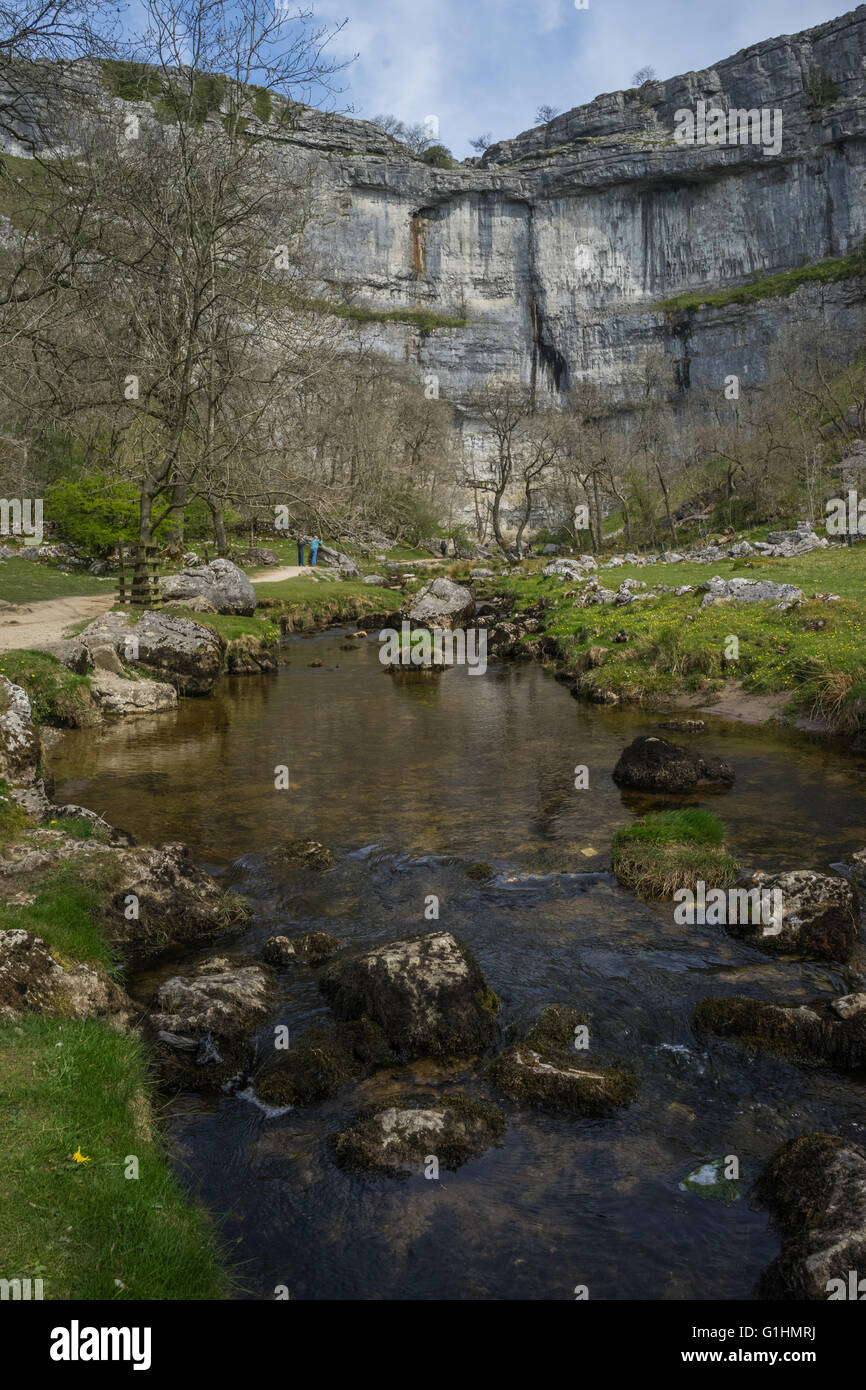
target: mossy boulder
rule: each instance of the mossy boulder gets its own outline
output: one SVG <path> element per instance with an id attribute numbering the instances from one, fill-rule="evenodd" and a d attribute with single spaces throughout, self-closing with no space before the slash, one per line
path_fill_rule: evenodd
<path id="1" fill-rule="evenodd" d="M 702 757 L 696 752 L 655 736 L 640 736 L 622 752 L 612 774 L 614 782 L 621 787 L 645 791 L 668 792 L 682 792 L 699 788 L 725 790 L 734 782 L 734 771 L 728 763 L 717 757 Z"/>
<path id="2" fill-rule="evenodd" d="M 337 1017 L 346 1021 L 367 1016 L 378 1024 L 396 1052 L 406 1059 L 424 1056 L 470 1056 L 484 1051 L 494 1043 L 498 1034 L 498 1000 L 489 988 L 478 963 L 467 947 L 452 934 L 440 931 L 394 941 L 367 951 L 343 953 L 326 965 L 319 980 L 321 990 Z"/>
<path id="3" fill-rule="evenodd" d="M 14 1020 L 29 1013 L 83 1020 L 101 1017 L 119 1030 L 130 1025 L 137 1011 L 131 999 L 101 968 L 56 958 L 41 938 L 25 929 L 0 930 L 0 1020 Z"/>
<path id="4" fill-rule="evenodd" d="M 769 954 L 800 953 L 830 960 L 847 961 L 851 956 L 859 934 L 859 908 L 857 894 L 848 881 L 838 876 L 806 870 L 799 870 L 772 875 L 758 871 L 745 880 L 748 891 L 756 888 L 761 895 L 779 893 L 778 901 L 781 906 L 781 920 L 772 927 L 781 926 L 781 931 L 769 930 L 759 921 L 728 925 L 727 929 L 732 935 L 743 938 Z"/>
<path id="5" fill-rule="evenodd" d="M 574 1047 L 577 1028 L 587 1022 L 586 1017 L 572 1009 L 553 1006 L 546 1009 L 537 1023 L 522 1040 L 499 1055 L 489 1069 L 490 1080 L 504 1095 L 520 1103 L 578 1115 L 603 1116 L 630 1104 L 637 1096 L 637 1080 L 633 1073 L 618 1065 L 577 1065 L 580 1054 Z"/>
<path id="6" fill-rule="evenodd" d="M 812 1301 L 863 1297 L 858 1289 L 851 1290 L 849 1273 L 866 1273 L 866 1149 L 840 1136 L 811 1132 L 786 1143 L 773 1155 L 754 1188 L 755 1199 L 768 1208 L 781 1237 L 782 1251 L 762 1275 L 755 1293 L 759 1298 Z"/>
<path id="7" fill-rule="evenodd" d="M 850 1002 L 855 996 L 845 996 L 832 1001 L 821 999 L 805 1005 L 781 1004 L 769 1001 L 734 996 L 704 999 L 698 1006 L 695 1015 L 695 1025 L 698 1031 L 734 1041 L 742 1047 L 761 1052 L 768 1052 L 794 1061 L 817 1066 L 830 1066 L 845 1070 L 859 1071 L 866 1067 L 866 995 L 859 1006 Z"/>
<path id="8" fill-rule="evenodd" d="M 417 1097 L 376 1104 L 361 1112 L 346 1129 L 332 1139 L 332 1145 L 338 1161 L 345 1166 L 364 1171 L 378 1171 L 400 1176 L 422 1169 L 428 1157 L 436 1157 L 441 1168 L 454 1171 L 501 1140 L 507 1128 L 505 1118 L 498 1109 L 461 1094 L 453 1094 L 443 1097 Z"/>
<path id="9" fill-rule="evenodd" d="M 262 951 L 263 958 L 269 963 L 276 966 L 285 966 L 301 962 L 316 966 L 340 949 L 341 943 L 338 938 L 325 931 L 312 931 L 293 938 L 282 935 L 273 936 L 265 944 Z"/>
<path id="10" fill-rule="evenodd" d="M 311 1026 L 287 1049 L 275 1049 L 256 1074 L 253 1085 L 257 1096 L 266 1104 L 277 1107 L 313 1104 L 335 1093 L 350 1081 L 357 1080 L 376 1068 L 394 1061 L 394 1056 L 381 1029 L 367 1018 L 336 1024 L 328 1023 Z"/>

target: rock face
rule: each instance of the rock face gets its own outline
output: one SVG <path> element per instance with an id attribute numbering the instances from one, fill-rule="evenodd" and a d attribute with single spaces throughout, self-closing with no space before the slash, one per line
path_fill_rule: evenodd
<path id="1" fill-rule="evenodd" d="M 445 1097 L 401 1098 L 392 1104 L 382 1104 L 368 1108 L 331 1142 L 339 1162 L 348 1167 L 400 1175 L 422 1171 L 429 1156 L 435 1157 L 440 1167 L 454 1171 L 498 1142 L 507 1128 L 504 1116 L 494 1107 L 480 1103 L 464 1095 L 452 1094 Z"/>
<path id="2" fill-rule="evenodd" d="M 200 597 L 212 605 L 215 613 L 251 616 L 256 606 L 256 595 L 252 584 L 244 572 L 226 558 L 217 558 L 205 566 L 185 569 L 160 581 L 163 596 L 172 600 L 183 600 Z"/>
<path id="3" fill-rule="evenodd" d="M 474 616 L 475 602 L 470 590 L 444 577 L 439 577 L 424 585 L 415 596 L 409 609 L 409 620 L 419 626 L 434 627 L 446 629 L 456 629 L 464 626 Z"/>
<path id="4" fill-rule="evenodd" d="M 57 1015 L 83 1020 L 98 1017 L 106 1019 L 112 1026 L 123 1029 L 129 1026 L 136 1012 L 132 1000 L 102 971 L 80 963 L 66 968 L 55 959 L 42 939 L 24 930 L 0 931 L 0 1018 L 10 1021 L 26 1013 Z"/>
<path id="5" fill-rule="evenodd" d="M 760 872 L 748 877 L 747 888 L 758 888 L 762 894 L 776 890 L 781 894 L 781 932 L 770 935 L 762 923 L 728 924 L 729 933 L 745 938 L 771 954 L 799 953 L 844 962 L 850 958 L 859 933 L 858 899 L 850 884 L 841 877 L 803 870 L 772 875 Z"/>
<path id="6" fill-rule="evenodd" d="M 866 1065 L 866 1011 L 846 996 L 831 1002 L 821 999 L 807 1005 L 788 1005 L 735 996 L 703 1000 L 697 1007 L 694 1024 L 699 1031 L 730 1039 L 748 1049 L 773 1053 L 791 1060 L 819 1066 L 828 1065 L 844 1070 L 861 1071 Z"/>
<path id="7" fill-rule="evenodd" d="M 38 732 L 32 720 L 30 702 L 24 690 L 0 674 L 0 778 L 7 783 L 15 800 L 33 814 L 41 814 L 48 800 L 39 775 L 41 748 Z"/>
<path id="8" fill-rule="evenodd" d="M 492 1083 L 505 1095 L 516 1102 L 579 1115 L 603 1116 L 631 1103 L 637 1096 L 637 1081 L 633 1074 L 620 1067 L 607 1067 L 599 1063 L 583 1062 L 584 1054 L 574 1049 L 575 1029 L 586 1022 L 585 1017 L 570 1009 L 555 1006 L 546 1008 L 538 1023 L 527 1033 L 525 1039 L 499 1055 L 489 1069 Z"/>
<path id="9" fill-rule="evenodd" d="M 755 1198 L 769 1209 L 782 1241 L 782 1251 L 761 1277 L 756 1293 L 759 1298 L 797 1300 L 861 1299 L 857 1276 L 851 1289 L 850 1271 L 862 1276 L 866 1263 L 866 1151 L 858 1145 L 837 1135 L 810 1133 L 784 1144 L 772 1157 L 753 1190 Z"/>
<path id="10" fill-rule="evenodd" d="M 589 378 L 638 405 L 637 367 L 649 349 L 665 357 L 671 390 L 714 390 L 734 361 L 750 383 L 761 384 L 769 374 L 782 330 L 802 324 L 807 309 L 821 313 L 828 337 L 864 329 L 866 306 L 856 280 L 803 285 L 796 292 L 700 306 L 700 295 L 748 286 L 751 275 L 770 275 L 852 252 L 866 229 L 861 190 L 866 162 L 866 13 L 862 8 L 797 35 L 769 38 L 707 68 L 605 95 L 492 146 L 480 158 L 448 169 L 431 168 L 370 123 L 302 108 L 284 132 L 277 101 L 271 119 L 253 127 L 269 139 L 278 168 L 315 188 L 316 217 L 305 230 L 305 245 L 323 298 L 357 303 L 369 311 L 363 347 L 439 379 L 442 398 L 463 404 L 495 366 L 515 379 L 536 380 L 539 394 L 560 398 L 572 383 Z M 677 110 L 695 110 L 698 100 L 727 111 L 781 110 L 785 137 L 778 152 L 753 144 L 681 144 L 673 137 Z M 91 112 L 101 110 L 118 126 L 125 103 L 110 97 L 89 65 L 83 64 Z M 409 316 L 420 304 L 444 321 L 423 332 Z M 691 293 L 696 301 L 688 308 L 667 307 L 666 300 Z M 812 79 L 817 70 L 827 95 L 816 101 Z M 466 415 L 467 440 L 475 436 L 479 423 Z M 344 325 L 347 345 L 357 336 L 354 324 Z M 142 121 L 150 118 L 146 102 L 137 102 Z"/>
<path id="11" fill-rule="evenodd" d="M 650 791 L 679 792 L 696 788 L 714 786 L 722 789 L 732 784 L 735 775 L 729 764 L 716 757 L 704 758 L 691 750 L 654 736 L 640 736 L 622 752 L 612 774 L 613 779 L 620 787 Z"/>
<path id="12" fill-rule="evenodd" d="M 344 1020 L 370 1019 L 379 1026 L 393 1048 L 404 1057 L 471 1055 L 487 1049 L 497 1037 L 498 1002 L 487 986 L 480 968 L 469 950 L 449 932 L 436 932 L 387 943 L 368 952 L 342 954 L 325 967 L 318 983 L 337 1018 Z"/>

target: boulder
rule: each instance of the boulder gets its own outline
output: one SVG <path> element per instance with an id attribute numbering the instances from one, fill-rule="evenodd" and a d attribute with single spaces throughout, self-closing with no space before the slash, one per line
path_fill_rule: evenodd
<path id="1" fill-rule="evenodd" d="M 136 1012 L 132 1000 L 100 969 L 82 964 L 62 965 L 55 959 L 44 941 L 26 930 L 14 929 L 0 932 L 0 1019 L 13 1020 L 27 1013 L 33 1013 L 79 1019 L 103 1018 L 114 1027 L 124 1029 L 130 1025 Z"/>
<path id="2" fill-rule="evenodd" d="M 345 578 L 360 578 L 360 570 L 356 562 L 349 556 L 325 545 L 321 545 L 318 552 L 318 565 L 340 570 Z"/>
<path id="3" fill-rule="evenodd" d="M 252 568 L 258 568 L 279 567 L 282 563 L 280 558 L 274 550 L 267 547 L 251 546 L 242 552 L 231 556 L 233 562 Z"/>
<path id="4" fill-rule="evenodd" d="M 215 880 L 193 862 L 186 845 L 175 843 L 159 847 L 137 846 L 119 851 L 118 887 L 112 900 L 116 915 L 112 942 L 125 959 L 137 963 L 180 947 L 211 940 L 242 924 L 250 914 L 243 900 L 221 888 Z M 138 916 L 130 920 L 125 914 L 131 898 L 135 899 Z"/>
<path id="5" fill-rule="evenodd" d="M 266 1014 L 272 990 L 269 978 L 264 970 L 255 965 L 235 966 L 225 957 L 217 956 L 199 964 L 191 974 L 173 976 L 160 985 L 155 996 L 151 1022 L 157 1028 L 173 1033 L 199 1037 L 204 1034 L 231 1041 L 245 1035 Z"/>
<path id="6" fill-rule="evenodd" d="M 408 614 L 410 621 L 418 626 L 456 629 L 465 626 L 475 613 L 475 602 L 469 589 L 443 577 L 438 577 L 424 585 L 413 598 Z"/>
<path id="7" fill-rule="evenodd" d="M 384 576 L 376 574 L 371 574 L 363 576 L 362 583 L 369 586 L 378 586 L 383 587 L 387 585 L 388 581 Z"/>
<path id="8" fill-rule="evenodd" d="M 830 1066 L 841 1070 L 860 1072 L 866 1065 L 866 1012 L 851 1005 L 851 995 L 832 1001 L 824 997 L 808 1004 L 786 1004 L 737 996 L 703 999 L 696 1009 L 695 1024 L 698 1031 L 734 1041 L 748 1050 L 775 1054 L 789 1060 L 817 1066 Z"/>
<path id="9" fill-rule="evenodd" d="M 792 603 L 801 601 L 804 597 L 802 589 L 790 584 L 778 583 L 767 580 L 750 580 L 738 577 L 727 581 L 716 576 L 700 587 L 705 591 L 701 604 L 701 608 L 720 601 Z"/>
<path id="10" fill-rule="evenodd" d="M 40 646 L 40 650 L 55 658 L 74 673 L 80 675 L 86 674 L 90 666 L 90 659 L 87 647 L 81 641 L 73 639 L 64 639 L 53 642 L 45 643 Z"/>
<path id="11" fill-rule="evenodd" d="M 123 717 L 153 714 L 177 710 L 178 695 L 173 685 L 147 679 L 133 680 L 120 677 L 107 670 L 97 670 L 91 680 L 91 693 L 101 712 L 106 716 Z"/>
<path id="12" fill-rule="evenodd" d="M 559 558 L 546 565 L 542 572 L 545 577 L 553 577 L 577 581 L 585 578 L 584 569 L 581 563 L 565 558 Z"/>
<path id="13" fill-rule="evenodd" d="M 730 934 L 744 938 L 770 954 L 798 953 L 838 961 L 846 961 L 850 958 L 859 934 L 859 912 L 857 895 L 848 881 L 836 875 L 829 875 L 808 870 L 798 870 L 771 875 L 758 871 L 743 881 L 747 889 L 758 889 L 762 895 L 779 890 L 782 910 L 781 931 L 770 934 L 761 922 L 729 923 L 726 927 Z"/>
<path id="14" fill-rule="evenodd" d="M 753 1196 L 769 1210 L 781 1237 L 781 1252 L 761 1277 L 755 1294 L 762 1299 L 821 1301 L 863 1298 L 858 1279 L 866 1268 L 866 1150 L 847 1138 L 823 1133 L 809 1133 L 788 1142 L 775 1152 L 757 1181 Z"/>
<path id="15" fill-rule="evenodd" d="M 340 940 L 328 932 L 318 930 L 309 932 L 295 938 L 279 935 L 269 938 L 262 950 L 262 956 L 270 965 L 281 966 L 301 962 L 316 966 L 334 954 L 341 946 Z"/>
<path id="16" fill-rule="evenodd" d="M 489 1048 L 497 1036 L 498 1001 L 487 985 L 478 963 L 465 945 L 449 932 L 439 931 L 387 943 L 366 952 L 341 954 L 325 966 L 318 984 L 336 1016 L 343 1020 L 358 1020 L 365 1017 L 378 1024 L 391 1045 L 404 1057 L 472 1055 Z"/>
<path id="17" fill-rule="evenodd" d="M 545 1009 L 540 1019 L 522 1040 L 498 1056 L 490 1067 L 490 1080 L 503 1094 L 516 1102 L 579 1115 L 602 1116 L 631 1103 L 637 1096 L 637 1081 L 632 1073 L 618 1066 L 586 1065 L 574 1046 L 577 1027 L 586 1024 L 586 1018 L 572 1009 L 553 1006 Z"/>
<path id="18" fill-rule="evenodd" d="M 224 643 L 214 632 L 188 619 L 165 613 L 146 611 L 133 630 L 138 644 L 138 660 L 161 675 L 182 695 L 197 695 L 209 693 L 221 672 Z"/>
<path id="19" fill-rule="evenodd" d="M 619 787 L 649 791 L 679 792 L 700 787 L 729 787 L 734 779 L 734 773 L 729 764 L 716 757 L 703 758 L 691 750 L 654 736 L 640 736 L 622 752 L 612 774 L 613 779 Z"/>
<path id="20" fill-rule="evenodd" d="M 201 596 L 207 600 L 218 614 L 252 615 L 256 606 L 256 595 L 253 586 L 245 573 L 228 559 L 218 557 L 205 566 L 188 568 L 161 580 L 161 591 L 165 598 L 175 600 L 186 600 Z"/>
<path id="21" fill-rule="evenodd" d="M 108 672 L 120 677 L 125 676 L 125 671 L 114 647 L 107 643 L 91 646 L 90 655 L 94 671 L 99 672 Z"/>
<path id="22" fill-rule="evenodd" d="M 459 1093 L 442 1097 L 409 1097 L 373 1105 L 364 1110 L 340 1133 L 333 1138 L 332 1147 L 339 1163 L 353 1169 L 379 1172 L 400 1176 L 423 1171 L 429 1156 L 435 1157 L 440 1167 L 453 1172 L 501 1140 L 507 1127 L 505 1119 L 498 1109 Z"/>

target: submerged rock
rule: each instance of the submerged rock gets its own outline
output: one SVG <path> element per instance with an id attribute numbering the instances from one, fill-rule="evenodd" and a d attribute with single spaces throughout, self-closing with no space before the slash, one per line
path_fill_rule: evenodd
<path id="1" fill-rule="evenodd" d="M 499 1109 L 461 1094 L 453 1093 L 444 1097 L 401 1098 L 392 1103 L 379 1103 L 361 1112 L 347 1128 L 333 1138 L 332 1145 L 338 1161 L 351 1168 L 384 1172 L 401 1176 L 414 1171 L 422 1171 L 427 1160 L 434 1156 L 441 1168 L 454 1172 L 470 1159 L 483 1153 L 501 1140 L 508 1126 Z"/>
<path id="2" fill-rule="evenodd" d="M 810 1133 L 786 1143 L 773 1155 L 754 1188 L 755 1198 L 768 1209 L 781 1236 L 782 1250 L 761 1277 L 755 1294 L 760 1298 L 786 1300 L 834 1300 L 863 1297 L 860 1289 L 851 1289 L 849 1275 L 866 1272 L 866 1151 L 858 1145 L 837 1135 Z"/>
<path id="3" fill-rule="evenodd" d="M 770 1001 L 733 996 L 707 999 L 700 1002 L 695 1012 L 695 1025 L 698 1030 L 731 1040 L 748 1049 L 773 1053 L 793 1061 L 857 1071 L 866 1067 L 866 1013 L 851 1004 L 852 995 L 832 1001 L 823 999 L 804 1005 L 780 1004 Z"/>
<path id="4" fill-rule="evenodd" d="M 277 1107 L 312 1104 L 332 1095 L 350 1081 L 359 1079 L 375 1068 L 395 1061 L 394 1055 L 381 1029 L 367 1018 L 351 1022 L 314 1025 L 286 1049 L 275 1049 L 258 1071 L 254 1080 L 254 1091 L 264 1103 Z"/>
<path id="5" fill-rule="evenodd" d="M 271 964 L 278 966 L 288 965 L 300 961 L 315 965 L 320 964 L 340 949 L 341 943 L 338 938 L 324 931 L 314 931 L 292 938 L 282 935 L 273 936 L 265 944 L 262 951 L 263 958 Z"/>
<path id="6" fill-rule="evenodd" d="M 302 864 L 306 867 L 320 871 L 332 868 L 336 862 L 336 857 L 332 851 L 316 840 L 299 838 L 289 841 L 284 845 L 279 853 L 285 860 Z"/>
<path id="7" fill-rule="evenodd" d="M 395 941 L 362 953 L 343 953 L 326 966 L 318 983 L 337 1017 L 344 1020 L 370 1019 L 380 1026 L 391 1045 L 404 1057 L 472 1055 L 486 1050 L 497 1037 L 498 1000 L 488 987 L 478 963 L 466 946 L 450 933 L 440 931 Z"/>
<path id="8" fill-rule="evenodd" d="M 770 931 L 760 921 L 726 925 L 730 934 L 749 940 L 752 944 L 771 954 L 795 952 L 832 960 L 846 961 L 850 958 L 859 934 L 858 907 L 857 896 L 849 883 L 841 877 L 807 870 L 799 870 L 771 875 L 758 871 L 746 880 L 747 889 L 758 889 L 762 895 L 778 890 L 782 909 L 781 921 L 773 923 Z M 782 930 L 773 935 L 773 928 L 779 924 Z"/>
<path id="9" fill-rule="evenodd" d="M 41 938 L 24 929 L 0 930 L 0 1019 L 13 1020 L 29 1013 L 78 1019 L 105 1018 L 113 1027 L 124 1029 L 130 1025 L 136 1012 L 133 1002 L 100 968 L 79 963 L 71 964 L 61 963 Z"/>
<path id="10" fill-rule="evenodd" d="M 734 773 L 729 764 L 716 757 L 705 758 L 690 750 L 658 737 L 640 736 L 622 752 L 612 774 L 615 784 L 631 789 L 675 792 L 710 786 L 729 787 L 734 779 Z"/>
<path id="11" fill-rule="evenodd" d="M 523 1040 L 499 1055 L 490 1067 L 490 1079 L 502 1093 L 517 1102 L 578 1115 L 602 1116 L 631 1103 L 637 1097 L 637 1081 L 634 1074 L 618 1066 L 607 1067 L 601 1064 L 589 1066 L 577 1065 L 579 1054 L 574 1047 L 576 1028 L 587 1023 L 585 1017 L 572 1009 L 553 1006 L 546 1009 L 538 1022 Z"/>
<path id="12" fill-rule="evenodd" d="M 724 1172 L 728 1161 L 724 1158 L 709 1161 L 701 1165 L 679 1183 L 680 1190 L 690 1192 L 701 1198 L 727 1202 L 736 1202 L 741 1197 L 741 1185 L 739 1179 L 727 1178 Z"/>

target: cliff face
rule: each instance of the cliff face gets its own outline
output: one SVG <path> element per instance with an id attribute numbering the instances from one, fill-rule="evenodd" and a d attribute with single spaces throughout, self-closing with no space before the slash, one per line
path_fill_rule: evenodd
<path id="1" fill-rule="evenodd" d="M 726 290 L 762 277 L 850 253 L 866 236 L 866 5 L 810 31 L 761 43 L 709 69 L 599 98 L 517 138 L 492 146 L 481 159 L 448 171 L 432 169 L 394 150 L 370 149 L 371 128 L 358 125 L 355 151 L 336 146 L 319 164 L 328 214 L 312 237 L 325 282 L 350 286 L 359 301 L 376 310 L 423 309 L 468 320 L 463 328 L 438 328 L 423 335 L 409 325 L 369 324 L 365 333 L 382 352 L 438 375 L 443 395 L 460 400 L 486 373 L 509 371 L 551 393 L 588 377 L 621 392 L 630 367 L 652 349 L 669 358 L 671 387 L 720 387 L 728 372 L 760 382 L 781 328 L 818 307 L 830 333 L 864 326 L 862 282 L 847 280 L 802 288 L 795 293 L 684 313 L 661 313 L 658 302 L 689 292 Z M 755 145 L 687 147 L 673 138 L 677 110 L 707 107 L 782 112 L 781 151 L 775 155 Z"/>
<path id="2" fill-rule="evenodd" d="M 717 292 L 852 252 L 866 236 L 866 5 L 801 35 L 762 42 L 707 70 L 600 97 L 449 171 L 427 167 L 372 124 L 305 110 L 289 132 L 270 119 L 259 127 L 281 161 L 307 166 L 317 195 L 317 215 L 307 234 L 323 297 L 364 307 L 366 322 L 349 328 L 384 355 L 409 364 L 422 377 L 435 373 L 442 396 L 459 402 L 490 372 L 514 374 L 553 398 L 584 378 L 599 382 L 626 399 L 629 369 L 653 351 L 667 358 L 671 393 L 701 386 L 720 390 L 729 372 L 753 382 L 765 378 L 780 330 L 818 309 L 830 335 L 866 327 L 862 280 L 844 279 L 806 286 L 791 294 L 672 313 L 658 308 L 661 301 L 690 292 Z M 782 114 L 781 147 L 777 154 L 753 144 L 685 146 L 674 138 L 677 111 L 707 107 Z M 432 315 L 423 326 L 383 320 L 396 309 Z M 94 103 L 112 104 L 97 74 L 91 75 Z M 465 321 L 461 327 L 437 326 L 436 316 Z"/>

